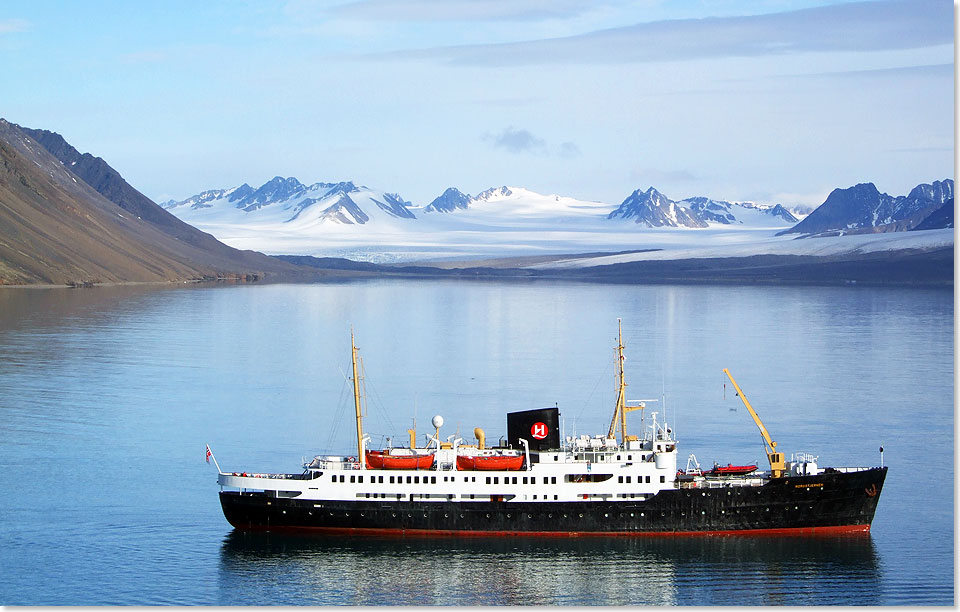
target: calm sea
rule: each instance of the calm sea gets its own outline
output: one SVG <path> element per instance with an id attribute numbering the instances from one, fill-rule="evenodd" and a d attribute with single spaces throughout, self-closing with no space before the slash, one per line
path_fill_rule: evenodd
<path id="1" fill-rule="evenodd" d="M 847 287 L 623 286 L 552 282 L 368 281 L 321 284 L 162 288 L 0 290 L 0 459 L 4 484 L 0 504 L 0 604 L 419 605 L 537 604 L 604 605 L 952 605 L 954 601 L 954 315 L 952 290 Z M 606 432 L 615 402 L 613 351 L 618 317 L 623 319 L 629 399 L 654 399 L 680 439 L 681 465 L 692 452 L 701 464 L 762 462 L 761 437 L 721 372 L 729 367 L 783 451 L 816 453 L 824 465 L 880 465 L 891 467 L 870 536 L 829 538 L 449 539 L 300 537 L 236 534 L 221 515 L 215 469 L 203 460 L 209 442 L 224 471 L 298 471 L 304 456 L 354 449 L 349 383 L 351 325 L 364 359 L 369 431 L 376 446 L 388 437 L 403 441 L 414 420 L 423 434 L 435 413 L 444 416 L 443 436 L 482 427 L 492 442 L 505 433 L 506 411 L 559 405 L 566 435 Z"/>

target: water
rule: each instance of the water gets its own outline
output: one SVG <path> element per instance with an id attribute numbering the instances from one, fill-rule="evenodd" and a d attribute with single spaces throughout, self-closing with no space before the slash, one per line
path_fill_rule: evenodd
<path id="1" fill-rule="evenodd" d="M 954 604 L 953 293 L 948 290 L 870 288 L 634 286 L 541 282 L 369 281 L 303 285 L 0 291 L 0 455 L 5 493 L 0 497 L 0 604 L 416 605 L 542 604 L 667 605 L 950 605 Z M 492 442 L 504 433 L 506 411 L 559 405 L 566 435 L 606 432 L 615 401 L 613 352 L 617 317 L 623 317 L 629 399 L 656 399 L 680 438 L 681 465 L 694 452 L 702 464 L 764 461 L 758 432 L 721 372 L 729 367 L 782 450 L 815 452 L 826 465 L 878 465 L 880 444 L 890 470 L 870 536 L 836 538 L 656 538 L 504 539 L 328 538 L 234 533 L 219 510 L 215 470 L 202 459 L 208 442 L 224 470 L 296 471 L 304 456 L 355 449 L 349 383 L 349 327 L 353 325 L 365 364 L 369 413 L 365 422 L 376 446 L 387 436 L 404 441 L 414 415 L 422 435 L 434 413 L 445 416 L 444 436 L 482 426 Z"/>

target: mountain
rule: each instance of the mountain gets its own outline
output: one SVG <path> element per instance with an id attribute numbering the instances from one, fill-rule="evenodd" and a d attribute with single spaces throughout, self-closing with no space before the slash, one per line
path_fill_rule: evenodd
<path id="1" fill-rule="evenodd" d="M 326 183 L 319 182 L 306 186 L 293 177 L 284 178 L 278 175 L 255 190 L 246 184 L 230 189 L 209 190 L 181 201 L 169 201 L 161 204 L 166 210 L 191 223 L 222 223 L 235 224 L 284 223 L 305 224 L 364 225 L 379 218 L 398 219 L 416 219 L 415 215 L 407 208 L 412 205 L 397 194 L 376 191 L 350 182 Z"/>
<path id="2" fill-rule="evenodd" d="M 863 183 L 844 189 L 834 189 L 822 204 L 797 225 L 778 234 L 799 234 L 814 235 L 834 232 L 855 233 L 872 233 L 911 230 L 953 198 L 954 183 L 952 179 L 917 185 L 908 195 L 895 197 L 879 191 L 873 183 Z"/>
<path id="3" fill-rule="evenodd" d="M 180 221 L 131 187 L 113 168 L 100 158 L 78 152 L 58 134 L 42 130 L 28 130 L 0 118 L 0 284 L 117 282 L 124 281 L 164 281 L 298 272 L 300 268 L 251 251 L 239 251 Z"/>
<path id="4" fill-rule="evenodd" d="M 647 227 L 676 227 L 705 228 L 713 224 L 783 225 L 797 222 L 797 218 L 781 205 L 763 206 L 751 203 L 734 203 L 714 200 L 704 197 L 696 197 L 678 201 L 671 200 L 651 186 L 646 192 L 635 191 L 623 201 L 619 207 L 608 215 L 608 219 L 633 220 L 637 224 Z"/>
<path id="5" fill-rule="evenodd" d="M 422 210 L 425 212 L 450 212 L 459 209 L 466 209 L 472 200 L 471 196 L 464 194 L 455 188 L 452 187 L 447 189 Z"/>
<path id="6" fill-rule="evenodd" d="M 922 230 L 954 228 L 954 198 L 950 198 L 944 202 L 944 204 L 935 210 L 916 226 L 911 230 Z"/>

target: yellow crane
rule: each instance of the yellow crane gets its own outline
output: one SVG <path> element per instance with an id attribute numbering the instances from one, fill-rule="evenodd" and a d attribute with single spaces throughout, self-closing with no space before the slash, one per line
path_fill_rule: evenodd
<path id="1" fill-rule="evenodd" d="M 776 451 L 777 443 L 772 440 L 766 428 L 760 418 L 747 399 L 728 369 L 724 368 L 723 371 L 730 380 L 741 400 L 750 413 L 761 433 L 765 442 L 765 449 L 771 469 L 771 477 L 776 478 L 781 477 L 786 468 L 783 453 Z"/>

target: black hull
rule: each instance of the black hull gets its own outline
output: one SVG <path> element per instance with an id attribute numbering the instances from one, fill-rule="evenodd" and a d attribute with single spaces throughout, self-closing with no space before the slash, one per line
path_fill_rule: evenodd
<path id="1" fill-rule="evenodd" d="M 423 502 L 375 500 L 337 501 L 273 497 L 263 493 L 220 492 L 220 498 L 226 519 L 238 530 L 312 530 L 348 533 L 402 533 L 448 535 L 633 535 L 719 533 L 825 533 L 869 530 L 886 475 L 886 467 L 850 473 L 825 473 L 815 476 L 788 477 L 770 481 L 762 486 L 666 490 L 645 501 L 587 502 Z"/>

